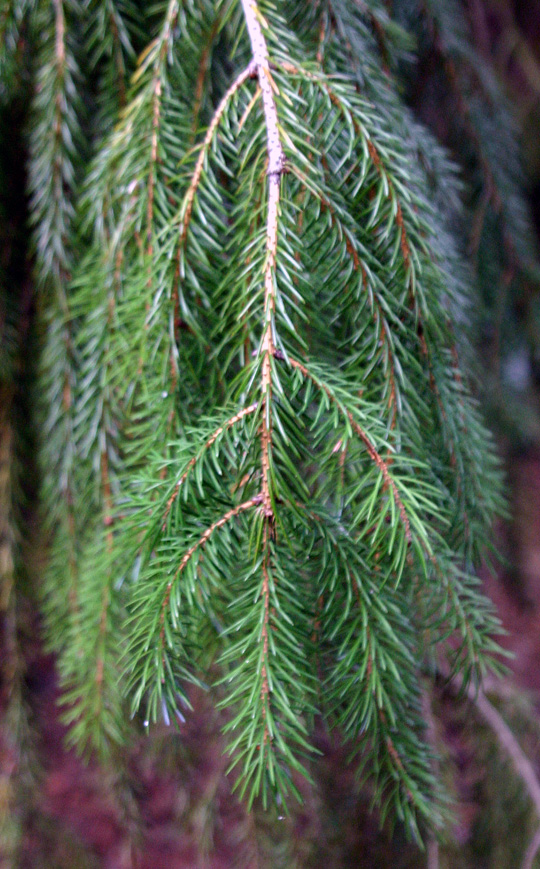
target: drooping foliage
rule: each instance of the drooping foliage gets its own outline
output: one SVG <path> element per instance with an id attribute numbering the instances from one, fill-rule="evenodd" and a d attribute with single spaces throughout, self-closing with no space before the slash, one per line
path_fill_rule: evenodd
<path id="1" fill-rule="evenodd" d="M 391 19 L 384 3 L 348 0 L 296 3 L 238 0 L 171 0 L 150 5 L 128 0 L 4 3 L 0 86 L 8 90 L 24 31 L 36 46 L 35 94 L 30 119 L 29 190 L 42 339 L 40 380 L 43 504 L 51 541 L 44 596 L 48 643 L 58 656 L 70 740 L 82 750 L 106 754 L 125 739 L 131 714 L 150 722 L 184 716 L 191 682 L 210 684 L 226 712 L 231 768 L 249 802 L 259 795 L 289 800 L 299 773 L 310 774 L 314 720 L 320 717 L 348 741 L 354 761 L 373 782 L 375 801 L 417 834 L 419 821 L 439 826 L 444 798 L 437 783 L 422 710 L 422 681 L 440 668 L 477 682 L 492 663 L 498 623 L 474 575 L 501 503 L 498 461 L 473 393 L 468 322 L 474 319 L 475 281 L 466 253 L 461 173 L 402 99 L 420 21 L 429 34 L 445 28 L 444 3 L 421 4 L 414 16 L 399 2 Z M 479 167 L 491 165 L 480 130 L 469 138 Z M 499 215 L 514 233 L 513 201 L 505 199 Z M 473 109 L 466 109 L 462 125 L 470 133 Z M 486 230 L 477 245 L 492 243 Z"/>

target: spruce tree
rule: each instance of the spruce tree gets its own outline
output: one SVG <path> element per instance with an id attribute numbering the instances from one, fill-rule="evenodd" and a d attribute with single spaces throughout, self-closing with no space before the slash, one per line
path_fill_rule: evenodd
<path id="1" fill-rule="evenodd" d="M 350 761 L 370 782 L 383 818 L 400 819 L 414 836 L 443 825 L 447 802 L 426 724 L 424 686 L 442 676 L 473 692 L 497 659 L 499 623 L 475 576 L 495 517 L 503 509 L 499 460 L 478 406 L 472 339 L 478 308 L 478 287 L 500 279 L 508 250 L 516 267 L 528 269 L 532 260 L 515 165 L 492 160 L 487 109 L 493 82 L 463 92 L 454 129 L 468 140 L 463 159 L 469 185 L 445 150 L 405 103 L 414 54 L 429 40 L 444 57 L 443 71 L 454 89 L 460 87 L 455 62 L 472 56 L 459 4 L 395 2 L 391 14 L 382 0 L 325 0 L 293 3 L 246 0 L 170 0 L 149 5 L 132 0 L 4 0 L 0 13 L 0 97 L 5 105 L 29 76 L 34 94 L 28 118 L 28 183 L 40 349 L 37 385 L 43 518 L 50 544 L 42 594 L 47 643 L 57 656 L 70 741 L 83 753 L 113 759 L 134 728 L 189 715 L 190 684 L 206 685 L 225 715 L 231 775 L 246 802 L 290 804 L 317 761 L 312 732 L 320 719 L 350 747 Z M 484 209 L 474 223 L 480 278 L 471 267 L 466 241 L 477 200 Z M 5 342 L 2 377 L 10 378 L 10 345 Z M 481 197 L 487 172 L 491 197 Z"/>

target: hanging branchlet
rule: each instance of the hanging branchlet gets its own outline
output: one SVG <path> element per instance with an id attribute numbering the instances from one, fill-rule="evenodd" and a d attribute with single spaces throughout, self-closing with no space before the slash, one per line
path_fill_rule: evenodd
<path id="1" fill-rule="evenodd" d="M 232 309 L 229 296 L 241 287 L 245 306 L 236 308 L 256 346 L 257 323 L 263 322 L 255 365 L 240 370 L 231 394 L 252 403 L 229 416 L 215 417 L 210 434 L 201 433 L 200 446 L 179 446 L 177 481 L 156 498 L 158 520 L 148 523 L 134 607 L 131 680 L 138 705 L 147 685 L 150 712 L 158 710 L 163 696 L 173 699 L 179 689 L 169 682 L 177 655 L 189 655 L 193 626 L 177 638 L 181 610 L 187 607 L 194 626 L 209 617 L 222 627 L 224 682 L 235 686 L 224 702 L 238 709 L 230 725 L 233 767 L 242 764 L 242 789 L 250 798 L 275 786 L 284 794 L 293 787 L 290 773 L 300 762 L 290 746 L 307 747 L 304 720 L 312 708 L 309 643 L 313 613 L 322 595 L 327 602 L 325 616 L 341 610 L 349 619 L 348 595 L 337 576 L 326 593 L 327 576 L 317 568 L 330 558 L 320 527 L 313 528 L 309 565 L 303 561 L 309 591 L 304 603 L 287 574 L 291 553 L 303 544 L 323 500 L 332 503 L 335 474 L 348 494 L 343 518 L 357 547 L 365 547 L 361 568 L 376 572 L 381 593 L 420 575 L 433 600 L 425 619 L 456 624 L 452 605 L 462 612 L 461 585 L 452 584 L 453 602 L 447 610 L 448 595 L 436 596 L 437 571 L 448 572 L 454 556 L 444 545 L 445 509 L 433 501 L 437 485 L 429 464 L 412 457 L 417 434 L 397 413 L 410 387 L 402 363 L 426 344 L 401 334 L 400 317 L 410 315 L 423 340 L 422 320 L 429 301 L 420 276 L 429 256 L 419 198 L 412 201 L 397 171 L 392 174 L 390 152 L 377 142 L 377 128 L 367 104 L 339 78 L 329 80 L 283 55 L 283 46 L 295 43 L 275 19 L 276 33 L 255 3 L 241 3 L 253 56 L 222 97 L 205 134 L 181 206 L 179 224 L 182 271 L 186 276 L 187 240 L 196 236 L 202 218 L 206 235 L 213 223 L 204 207 L 204 179 L 213 167 L 240 160 L 239 175 L 228 170 L 229 182 L 209 175 L 232 210 L 229 224 L 218 224 L 227 234 L 231 264 L 219 280 L 217 316 Z M 353 292 L 361 307 L 377 313 L 364 320 L 358 313 L 362 337 L 375 329 L 375 343 L 385 340 L 387 365 L 379 389 L 360 350 L 349 375 L 333 348 L 343 340 L 342 307 L 317 349 L 319 360 L 297 358 L 308 349 L 300 334 L 327 267 L 331 270 L 324 284 L 333 299 Z M 376 691 L 376 716 L 367 706 L 350 727 L 351 736 L 370 721 L 386 735 L 377 744 L 401 783 L 394 796 L 411 813 L 429 811 L 408 770 L 412 742 L 402 757 L 391 731 L 395 721 L 391 685 Z M 347 662 L 334 681 L 337 692 L 334 710 L 341 721 L 346 667 L 354 671 L 354 658 L 338 637 L 360 623 L 339 619 L 327 639 L 329 660 L 338 653 Z M 220 581 L 215 571 L 228 550 L 233 552 L 239 592 L 224 609 L 209 603 Z M 339 255 L 324 265 L 319 220 L 327 212 Z M 318 470 L 306 487 L 286 455 L 289 450 L 301 465 L 304 456 L 317 456 Z M 305 696 L 300 698 L 285 650 L 294 641 L 296 674 L 303 666 Z M 239 142 L 249 140 L 254 168 L 246 184 L 242 176 L 248 163 Z M 236 108 L 235 101 L 255 74 L 260 88 Z M 358 220 L 355 201 L 366 188 L 368 206 L 366 223 Z M 470 677 L 479 663 L 475 644 L 485 642 L 473 624 Z M 254 203 L 249 223 L 231 198 L 234 194 Z M 399 300 L 396 312 L 384 286 L 389 267 Z M 146 662 L 156 642 L 162 651 L 153 680 Z M 281 55 L 271 64 L 265 33 L 280 45 Z M 153 599 L 161 601 L 151 628 L 143 612 Z M 303 218 L 296 233 L 294 202 L 301 193 Z M 369 672 L 376 674 L 375 636 L 373 628 Z M 262 129 L 253 113 L 260 92 Z M 386 434 L 395 430 L 399 450 L 387 443 Z M 141 515 L 146 483 L 141 482 L 137 516 Z M 245 338 L 231 320 L 231 341 Z M 265 184 L 266 196 L 255 205 L 255 190 Z M 358 398 L 350 377 L 357 377 L 364 386 Z M 421 515 L 425 509 L 438 519 L 427 524 Z M 248 552 L 241 551 L 243 534 L 251 541 Z M 377 257 L 370 252 L 373 237 L 379 240 Z M 221 480 L 208 473 L 213 464 L 220 469 Z M 432 391 L 433 373 L 428 371 L 426 385 Z M 386 238 L 392 246 L 387 255 L 381 246 Z M 309 278 L 302 277 L 298 264 L 308 269 Z M 250 594 L 259 603 L 248 611 Z M 258 426 L 259 458 L 253 436 Z M 428 763 L 423 784 L 432 780 Z M 260 228 L 253 234 L 253 214 Z M 320 131 L 333 130 L 328 141 Z M 360 183 L 352 173 L 358 164 Z"/>
<path id="2" fill-rule="evenodd" d="M 287 804 L 316 755 L 311 736 L 315 716 L 322 715 L 349 743 L 380 805 L 419 836 L 423 823 L 443 824 L 444 806 L 423 731 L 419 675 L 431 661 L 444 658 L 466 683 L 478 681 L 494 656 L 498 623 L 474 576 L 474 563 L 501 499 L 497 460 L 456 356 L 454 319 L 461 314 L 469 280 L 452 227 L 431 195 L 428 165 L 440 181 L 439 198 L 461 209 L 456 167 L 404 107 L 394 77 L 413 42 L 377 3 L 288 4 L 249 0 L 169 0 L 146 12 L 127 0 L 92 0 L 84 41 L 78 42 L 75 0 L 57 0 L 45 10 L 47 32 L 35 108 L 41 118 L 32 135 L 31 193 L 39 274 L 54 302 L 43 372 L 51 413 L 43 456 L 61 456 L 60 487 L 52 485 L 59 459 L 51 463 L 47 504 L 61 495 L 49 572 L 49 631 L 58 650 L 71 740 L 81 750 L 108 751 L 125 737 L 126 703 L 146 721 L 174 721 L 189 704 L 189 683 L 213 682 L 226 713 L 231 775 L 246 801 L 280 799 Z M 97 99 L 93 154 L 81 188 L 79 88 L 89 106 Z M 74 64 L 82 44 L 90 54 L 89 75 Z M 150 41 L 135 63 L 134 53 L 147 33 Z"/>

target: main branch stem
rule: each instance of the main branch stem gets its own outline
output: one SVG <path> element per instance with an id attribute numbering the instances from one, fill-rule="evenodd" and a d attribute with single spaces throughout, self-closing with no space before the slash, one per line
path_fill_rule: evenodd
<path id="1" fill-rule="evenodd" d="M 268 177 L 267 229 L 266 234 L 266 255 L 264 271 L 264 319 L 261 349 L 263 354 L 261 383 L 262 403 L 262 415 L 261 434 L 262 508 L 265 515 L 262 595 L 264 608 L 264 618 L 262 628 L 262 640 L 263 646 L 261 703 L 263 717 L 266 721 L 269 692 L 268 669 L 268 637 L 270 610 L 270 541 L 273 537 L 275 520 L 272 503 L 270 480 L 270 471 L 272 444 L 272 366 L 275 353 L 274 324 L 276 303 L 275 270 L 278 235 L 278 222 L 281 180 L 285 164 L 285 157 L 280 137 L 277 110 L 274 95 L 277 89 L 271 74 L 267 47 L 261 25 L 262 18 L 254 0 L 241 0 L 252 49 L 254 67 L 257 74 L 261 92 L 267 137 Z M 267 744 L 269 737 L 268 726 L 265 722 L 263 744 Z"/>
<path id="2" fill-rule="evenodd" d="M 273 513 L 269 479 L 272 430 L 271 415 L 272 387 L 272 360 L 275 351 L 274 336 L 275 292 L 274 278 L 278 233 L 278 218 L 280 194 L 280 179 L 284 170 L 285 158 L 280 136 L 278 118 L 274 94 L 275 85 L 271 75 L 267 46 L 261 27 L 261 17 L 256 4 L 253 0 L 241 0 L 252 49 L 253 59 L 261 90 L 267 136 L 268 174 L 268 191 L 266 257 L 264 275 L 264 327 L 262 343 L 263 358 L 261 388 L 263 398 L 261 438 L 262 456 L 262 483 L 263 509 L 269 523 L 273 518 Z"/>

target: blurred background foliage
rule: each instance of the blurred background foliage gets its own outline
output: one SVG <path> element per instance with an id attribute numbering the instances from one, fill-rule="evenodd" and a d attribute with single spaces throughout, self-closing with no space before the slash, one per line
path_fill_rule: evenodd
<path id="1" fill-rule="evenodd" d="M 370 811 L 370 793 L 359 789 L 345 763 L 344 750 L 322 730 L 317 739 L 324 758 L 315 771 L 316 787 L 303 786 L 304 804 L 289 817 L 246 810 L 237 800 L 224 773 L 220 715 L 204 696 L 193 691 L 194 714 L 178 735 L 163 725 L 134 745 L 121 773 L 92 763 L 87 767 L 63 747 L 64 729 L 57 718 L 54 661 L 40 646 L 36 585 L 42 559 L 35 501 L 37 488 L 30 395 L 35 372 L 35 300 L 28 240 L 26 116 L 31 93 L 31 47 L 26 39 L 21 3 L 21 29 L 15 34 L 6 31 L 8 1 L 0 5 L 0 40 L 16 39 L 16 87 L 0 94 L 0 274 L 3 290 L 0 313 L 0 570 L 1 578 L 0 865 L 27 867 L 285 867 L 422 867 L 448 869 L 504 869 L 540 865 L 526 854 L 538 826 L 538 817 L 500 737 L 486 722 L 474 701 L 459 699 L 442 683 L 431 690 L 434 715 L 426 713 L 432 738 L 441 755 L 440 774 L 456 797 L 455 822 L 440 845 L 429 841 L 425 853 L 408 843 L 399 827 L 390 834 Z M 482 309 L 477 311 L 480 391 L 506 460 L 510 502 L 509 519 L 496 531 L 505 562 L 496 579 L 486 574 L 485 583 L 509 632 L 504 644 L 515 653 L 512 679 L 485 687 L 495 708 L 519 738 L 533 776 L 540 774 L 540 315 L 540 277 L 537 252 L 540 229 L 540 2 L 534 0 L 387 1 L 389 19 L 401 22 L 414 37 L 414 54 L 403 48 L 400 73 L 406 100 L 463 168 L 469 232 L 468 248 L 482 295 Z M 383 56 L 392 29 L 375 16 L 372 22 Z"/>

